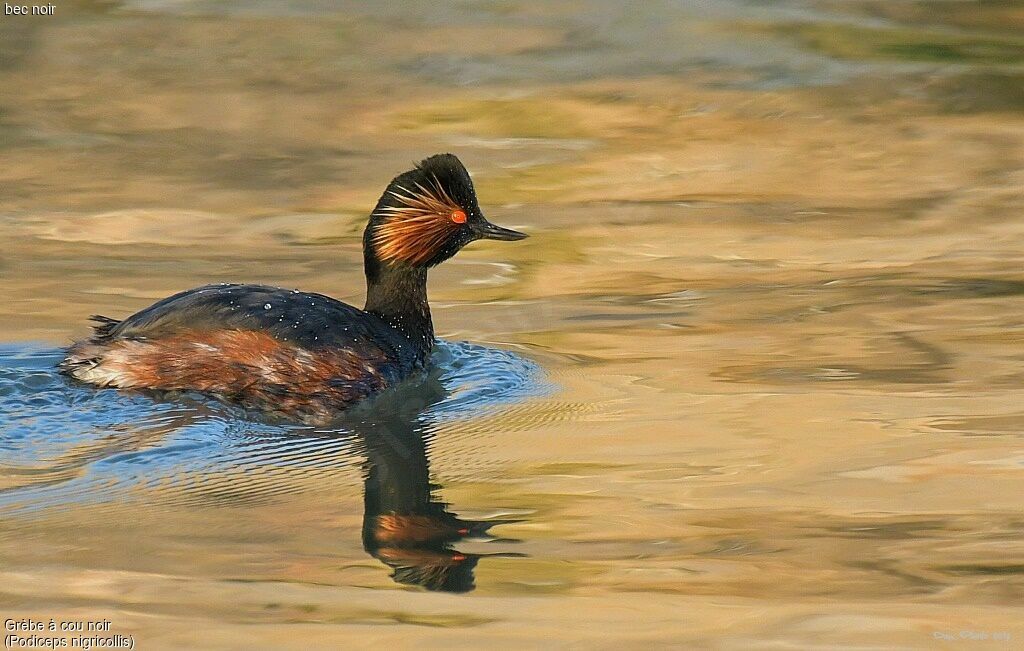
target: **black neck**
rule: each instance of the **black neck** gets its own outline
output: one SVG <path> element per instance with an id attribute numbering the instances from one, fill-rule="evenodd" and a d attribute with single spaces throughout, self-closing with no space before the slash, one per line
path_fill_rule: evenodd
<path id="1" fill-rule="evenodd" d="M 390 325 L 401 332 L 425 353 L 433 346 L 434 334 L 426 290 L 427 269 L 400 264 L 393 265 L 369 259 L 366 266 L 367 276 L 367 296 L 364 310 L 381 318 Z"/>

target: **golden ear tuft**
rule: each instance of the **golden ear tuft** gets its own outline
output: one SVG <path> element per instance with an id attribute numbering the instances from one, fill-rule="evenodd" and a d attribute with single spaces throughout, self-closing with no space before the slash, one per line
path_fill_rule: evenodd
<path id="1" fill-rule="evenodd" d="M 435 177 L 425 186 L 417 182 L 414 189 L 397 186 L 388 192 L 399 201 L 399 206 L 383 206 L 377 214 L 385 218 L 374 230 L 372 242 L 379 257 L 387 261 L 402 261 L 413 265 L 424 264 L 436 254 L 448 239 L 467 219 L 466 213 L 444 189 Z"/>

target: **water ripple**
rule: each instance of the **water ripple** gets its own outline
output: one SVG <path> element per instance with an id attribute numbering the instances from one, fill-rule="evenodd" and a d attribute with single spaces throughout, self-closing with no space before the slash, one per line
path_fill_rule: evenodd
<path id="1" fill-rule="evenodd" d="M 243 418 L 235 409 L 217 403 L 188 396 L 176 401 L 158 400 L 145 395 L 94 389 L 69 382 L 54 371 L 63 351 L 9 346 L 0 349 L 0 513 L 8 514 L 135 498 L 170 501 L 178 504 L 263 502 L 280 495 L 306 490 L 310 481 L 362 463 L 360 430 L 394 418 L 405 419 L 403 426 L 433 432 L 466 423 L 470 433 L 480 428 L 474 424 L 518 402 L 552 392 L 537 365 L 510 352 L 466 343 L 443 343 L 437 347 L 434 371 L 380 397 L 375 403 L 358 408 L 337 427 L 319 428 Z"/>

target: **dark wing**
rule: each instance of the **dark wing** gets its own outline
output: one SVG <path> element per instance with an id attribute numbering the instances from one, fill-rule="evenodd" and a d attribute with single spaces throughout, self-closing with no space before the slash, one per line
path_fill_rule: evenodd
<path id="1" fill-rule="evenodd" d="M 230 329 L 262 331 L 283 342 L 291 342 L 306 349 L 379 347 L 386 353 L 402 348 L 399 334 L 376 317 L 350 305 L 320 294 L 250 284 L 217 284 L 191 289 L 166 298 L 116 324 L 104 323 L 97 332 L 97 339 L 152 339 L 174 335 L 185 331 Z"/>

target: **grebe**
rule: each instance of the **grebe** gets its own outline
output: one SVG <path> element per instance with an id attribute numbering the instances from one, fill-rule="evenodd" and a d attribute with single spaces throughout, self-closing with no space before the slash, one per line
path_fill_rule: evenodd
<path id="1" fill-rule="evenodd" d="M 100 387 L 198 392 L 246 407 L 309 422 L 321 422 L 349 406 L 407 377 L 425 366 L 435 339 L 426 293 L 427 270 L 456 254 L 463 246 L 477 239 L 521 240 L 526 234 L 490 224 L 481 212 L 470 176 L 456 155 L 440 154 L 426 159 L 391 181 L 371 215 L 363 236 L 364 264 L 367 286 L 366 304 L 362 310 L 320 294 L 249 284 L 206 285 L 170 296 L 121 321 L 96 315 L 93 336 L 72 345 L 59 366 L 62 373 Z"/>

